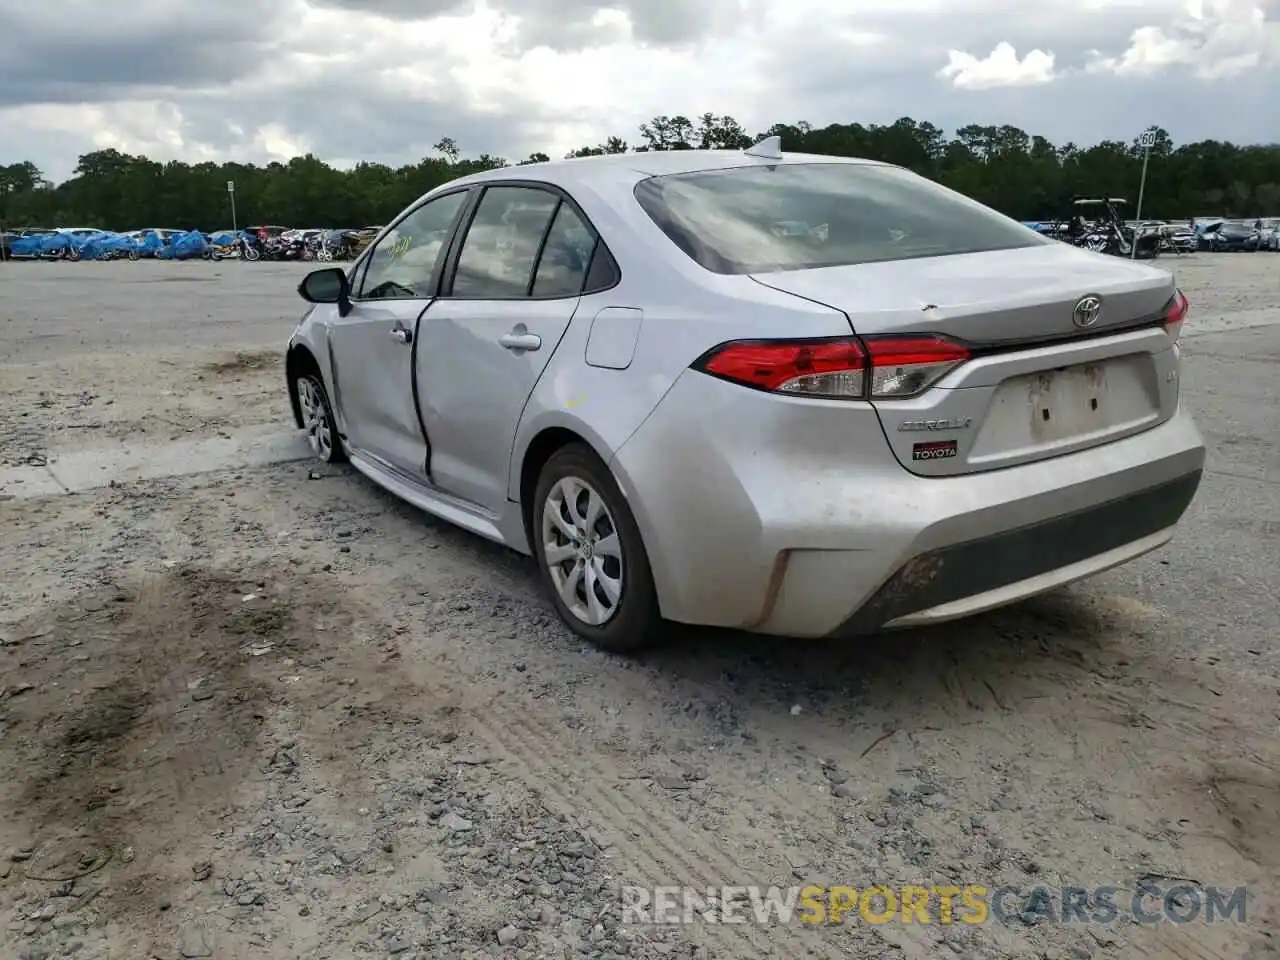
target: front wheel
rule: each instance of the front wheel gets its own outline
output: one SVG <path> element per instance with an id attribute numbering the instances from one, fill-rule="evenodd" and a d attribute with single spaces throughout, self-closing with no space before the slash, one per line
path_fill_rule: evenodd
<path id="1" fill-rule="evenodd" d="M 574 632 L 604 651 L 629 654 L 653 643 L 657 637 L 661 622 L 656 590 L 639 528 L 614 478 L 600 459 L 585 444 L 572 444 L 556 452 L 543 467 L 534 495 L 529 526 L 539 566 L 559 615 Z"/>
<path id="2" fill-rule="evenodd" d="M 327 393 L 318 373 L 308 373 L 299 376 L 295 382 L 295 388 L 304 429 L 313 454 L 324 463 L 344 463 L 346 457 Z"/>

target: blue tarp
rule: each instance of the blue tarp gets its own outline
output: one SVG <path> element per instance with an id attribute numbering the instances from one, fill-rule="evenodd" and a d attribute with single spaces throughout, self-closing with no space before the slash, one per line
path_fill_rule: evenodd
<path id="1" fill-rule="evenodd" d="M 49 234 L 35 234 L 13 239 L 11 246 L 11 254 L 16 257 L 37 257 L 46 252 L 45 244 L 53 239 L 57 235 Z"/>
<path id="2" fill-rule="evenodd" d="M 133 244 L 133 239 L 124 235 L 106 232 L 89 236 L 79 247 L 80 256 L 84 259 L 102 259 L 108 255 L 126 252 Z"/>
<path id="3" fill-rule="evenodd" d="M 145 230 L 135 241 L 138 248 L 139 255 L 145 257 L 157 257 L 165 247 L 164 241 L 160 234 L 153 230 Z"/>
<path id="4" fill-rule="evenodd" d="M 169 244 L 157 253 L 158 258 L 183 260 L 193 258 L 202 257 L 209 246 L 208 241 L 204 234 L 199 231 L 191 231 L 174 236 Z"/>
<path id="5" fill-rule="evenodd" d="M 43 256 L 44 255 L 69 251 L 74 246 L 71 236 L 67 234 L 56 233 L 43 236 L 40 251 Z"/>

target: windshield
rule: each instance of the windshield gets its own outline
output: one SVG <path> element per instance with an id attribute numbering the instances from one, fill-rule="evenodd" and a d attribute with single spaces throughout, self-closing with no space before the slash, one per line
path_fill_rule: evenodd
<path id="1" fill-rule="evenodd" d="M 634 193 L 642 208 L 677 246 L 706 269 L 723 274 L 763 273 L 1023 248 L 1055 243 L 1033 230 L 959 194 L 904 169 L 866 164 L 807 163 L 744 167 L 655 177 L 639 182 Z"/>

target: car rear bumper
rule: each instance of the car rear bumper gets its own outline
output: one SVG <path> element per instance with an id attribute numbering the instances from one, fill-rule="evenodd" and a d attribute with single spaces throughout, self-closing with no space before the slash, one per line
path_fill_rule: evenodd
<path id="1" fill-rule="evenodd" d="M 654 413 L 618 453 L 612 465 L 644 536 L 664 615 L 673 620 L 792 636 L 841 636 L 940 622 L 997 607 L 1124 562 L 1166 543 L 1198 488 L 1205 455 L 1202 438 L 1186 410 L 1140 434 L 1087 450 L 1022 466 L 952 477 L 926 478 L 910 474 L 894 459 L 874 410 L 860 403 L 779 398 L 690 372 L 680 378 Z"/>
<path id="2" fill-rule="evenodd" d="M 887 629 L 927 625 L 974 614 L 1086 577 L 1132 559 L 1167 543 L 1199 486 L 1202 471 L 1198 470 L 1161 484 L 1088 508 L 965 543 L 954 544 L 917 555 L 897 570 L 835 633 L 843 635 L 876 632 Z"/>

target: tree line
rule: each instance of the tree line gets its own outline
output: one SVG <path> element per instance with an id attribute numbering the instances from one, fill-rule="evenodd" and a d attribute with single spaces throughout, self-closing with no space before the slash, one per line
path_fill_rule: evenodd
<path id="1" fill-rule="evenodd" d="M 348 170 L 336 169 L 312 154 L 270 164 L 159 162 L 107 148 L 82 155 L 70 179 L 53 185 L 31 161 L 0 166 L 0 224 L 11 226 L 83 226 L 119 229 L 150 227 L 220 229 L 231 225 L 231 206 L 226 183 L 234 181 L 238 225 L 269 223 L 306 227 L 380 225 L 431 188 L 468 173 L 509 165 L 510 160 L 485 154 L 466 158 L 455 141 L 445 137 L 418 163 L 397 167 L 365 161 Z M 1012 126 L 965 125 L 950 136 L 934 124 L 905 117 L 886 125 L 847 123 L 817 128 L 808 123 L 778 124 L 752 137 L 734 117 L 706 114 L 699 118 L 659 116 L 640 126 L 634 143 L 617 137 L 572 151 L 570 157 L 658 150 L 743 149 L 767 135 L 781 136 L 783 150 L 881 160 L 910 168 L 1021 220 L 1063 217 L 1072 196 L 1123 197 L 1137 201 L 1144 153 L 1137 137 L 1131 144 L 1107 139 L 1092 146 L 1055 143 Z M 1155 128 L 1142 211 L 1144 218 L 1183 219 L 1193 216 L 1280 216 L 1280 144 L 1242 145 L 1210 140 L 1175 146 L 1166 130 Z M 526 164 L 551 159 L 539 152 L 517 163 Z"/>

